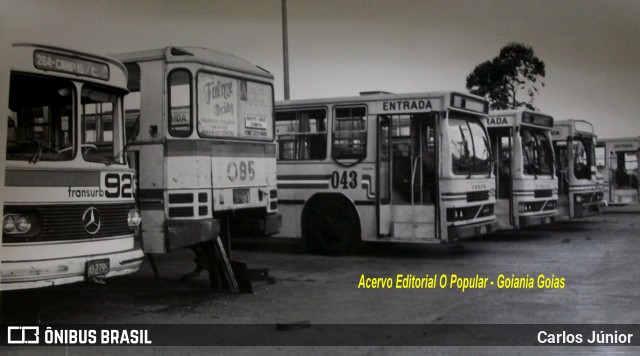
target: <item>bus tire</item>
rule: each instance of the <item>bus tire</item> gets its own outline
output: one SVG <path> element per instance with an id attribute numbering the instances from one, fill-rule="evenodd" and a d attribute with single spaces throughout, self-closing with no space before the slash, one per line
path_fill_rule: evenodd
<path id="1" fill-rule="evenodd" d="M 306 203 L 302 213 L 301 223 L 302 231 L 302 244 L 306 252 L 327 254 L 330 255 L 342 255 L 350 253 L 356 248 L 360 241 L 360 220 L 356 209 L 348 199 L 342 195 L 334 194 L 316 194 Z"/>

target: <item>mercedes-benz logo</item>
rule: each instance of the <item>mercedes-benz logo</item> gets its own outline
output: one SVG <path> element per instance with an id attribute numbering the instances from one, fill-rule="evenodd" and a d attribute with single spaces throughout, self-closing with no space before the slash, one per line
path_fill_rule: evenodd
<path id="1" fill-rule="evenodd" d="M 97 233 L 99 231 L 101 222 L 100 220 L 100 216 L 98 211 L 95 207 L 91 207 L 86 210 L 83 215 L 82 220 L 85 231 L 92 235 Z"/>

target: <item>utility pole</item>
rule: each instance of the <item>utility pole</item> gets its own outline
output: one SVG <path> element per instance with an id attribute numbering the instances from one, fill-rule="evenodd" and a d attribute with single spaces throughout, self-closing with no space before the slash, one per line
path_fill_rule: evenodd
<path id="1" fill-rule="evenodd" d="M 289 74 L 288 48 L 288 38 L 287 17 L 287 13 L 286 6 L 287 0 L 282 0 L 282 17 L 283 39 L 283 52 L 284 74 L 284 100 L 290 100 Z"/>

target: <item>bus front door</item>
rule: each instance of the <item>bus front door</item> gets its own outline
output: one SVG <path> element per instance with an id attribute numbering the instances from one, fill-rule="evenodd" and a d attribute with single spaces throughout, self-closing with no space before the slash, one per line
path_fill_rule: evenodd
<path id="1" fill-rule="evenodd" d="M 495 214 L 501 228 L 510 228 L 515 225 L 514 206 L 512 167 L 513 160 L 511 155 L 512 149 L 512 128 L 492 128 L 489 132 L 493 150 L 495 166 L 494 167 L 494 173 L 496 181 L 496 197 Z"/>
<path id="2" fill-rule="evenodd" d="M 378 179 L 380 192 L 379 197 L 379 233 L 381 238 L 402 241 L 422 241 L 439 239 L 437 225 L 437 167 L 436 117 L 432 114 L 417 114 L 413 115 L 385 115 L 379 117 L 378 128 Z"/>

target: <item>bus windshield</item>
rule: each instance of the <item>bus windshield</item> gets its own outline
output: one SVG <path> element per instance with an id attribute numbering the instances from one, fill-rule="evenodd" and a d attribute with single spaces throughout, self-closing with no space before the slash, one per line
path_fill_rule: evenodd
<path id="1" fill-rule="evenodd" d="M 457 113 L 451 113 L 449 119 L 449 131 L 452 156 L 452 169 L 454 174 L 470 176 L 474 174 L 478 174 L 491 175 L 491 170 L 490 149 L 488 137 L 478 118 Z"/>
<path id="2" fill-rule="evenodd" d="M 523 166 L 524 175 L 551 175 L 553 165 L 551 144 L 548 138 L 542 130 L 538 130 L 526 127 L 521 127 L 521 132 L 520 132 L 522 144 Z"/>
<path id="3" fill-rule="evenodd" d="M 73 84 L 65 80 L 25 75 L 12 73 L 10 80 L 10 93 L 6 160 L 27 160 L 33 163 L 40 161 L 54 161 L 71 160 L 73 156 L 74 128 L 74 116 L 72 108 L 74 88 Z"/>
<path id="4" fill-rule="evenodd" d="M 114 148 L 114 123 L 119 121 L 121 111 L 120 104 L 120 98 L 118 94 L 105 88 L 85 85 L 81 91 L 82 117 L 82 155 L 85 160 L 91 162 L 112 163 L 116 160 L 121 163 L 121 155 L 116 158 L 116 148 Z"/>
<path id="5" fill-rule="evenodd" d="M 594 164 L 595 152 L 594 139 L 592 136 L 580 135 L 575 135 L 573 143 L 573 162 L 575 179 L 591 179 L 591 168 Z"/>

